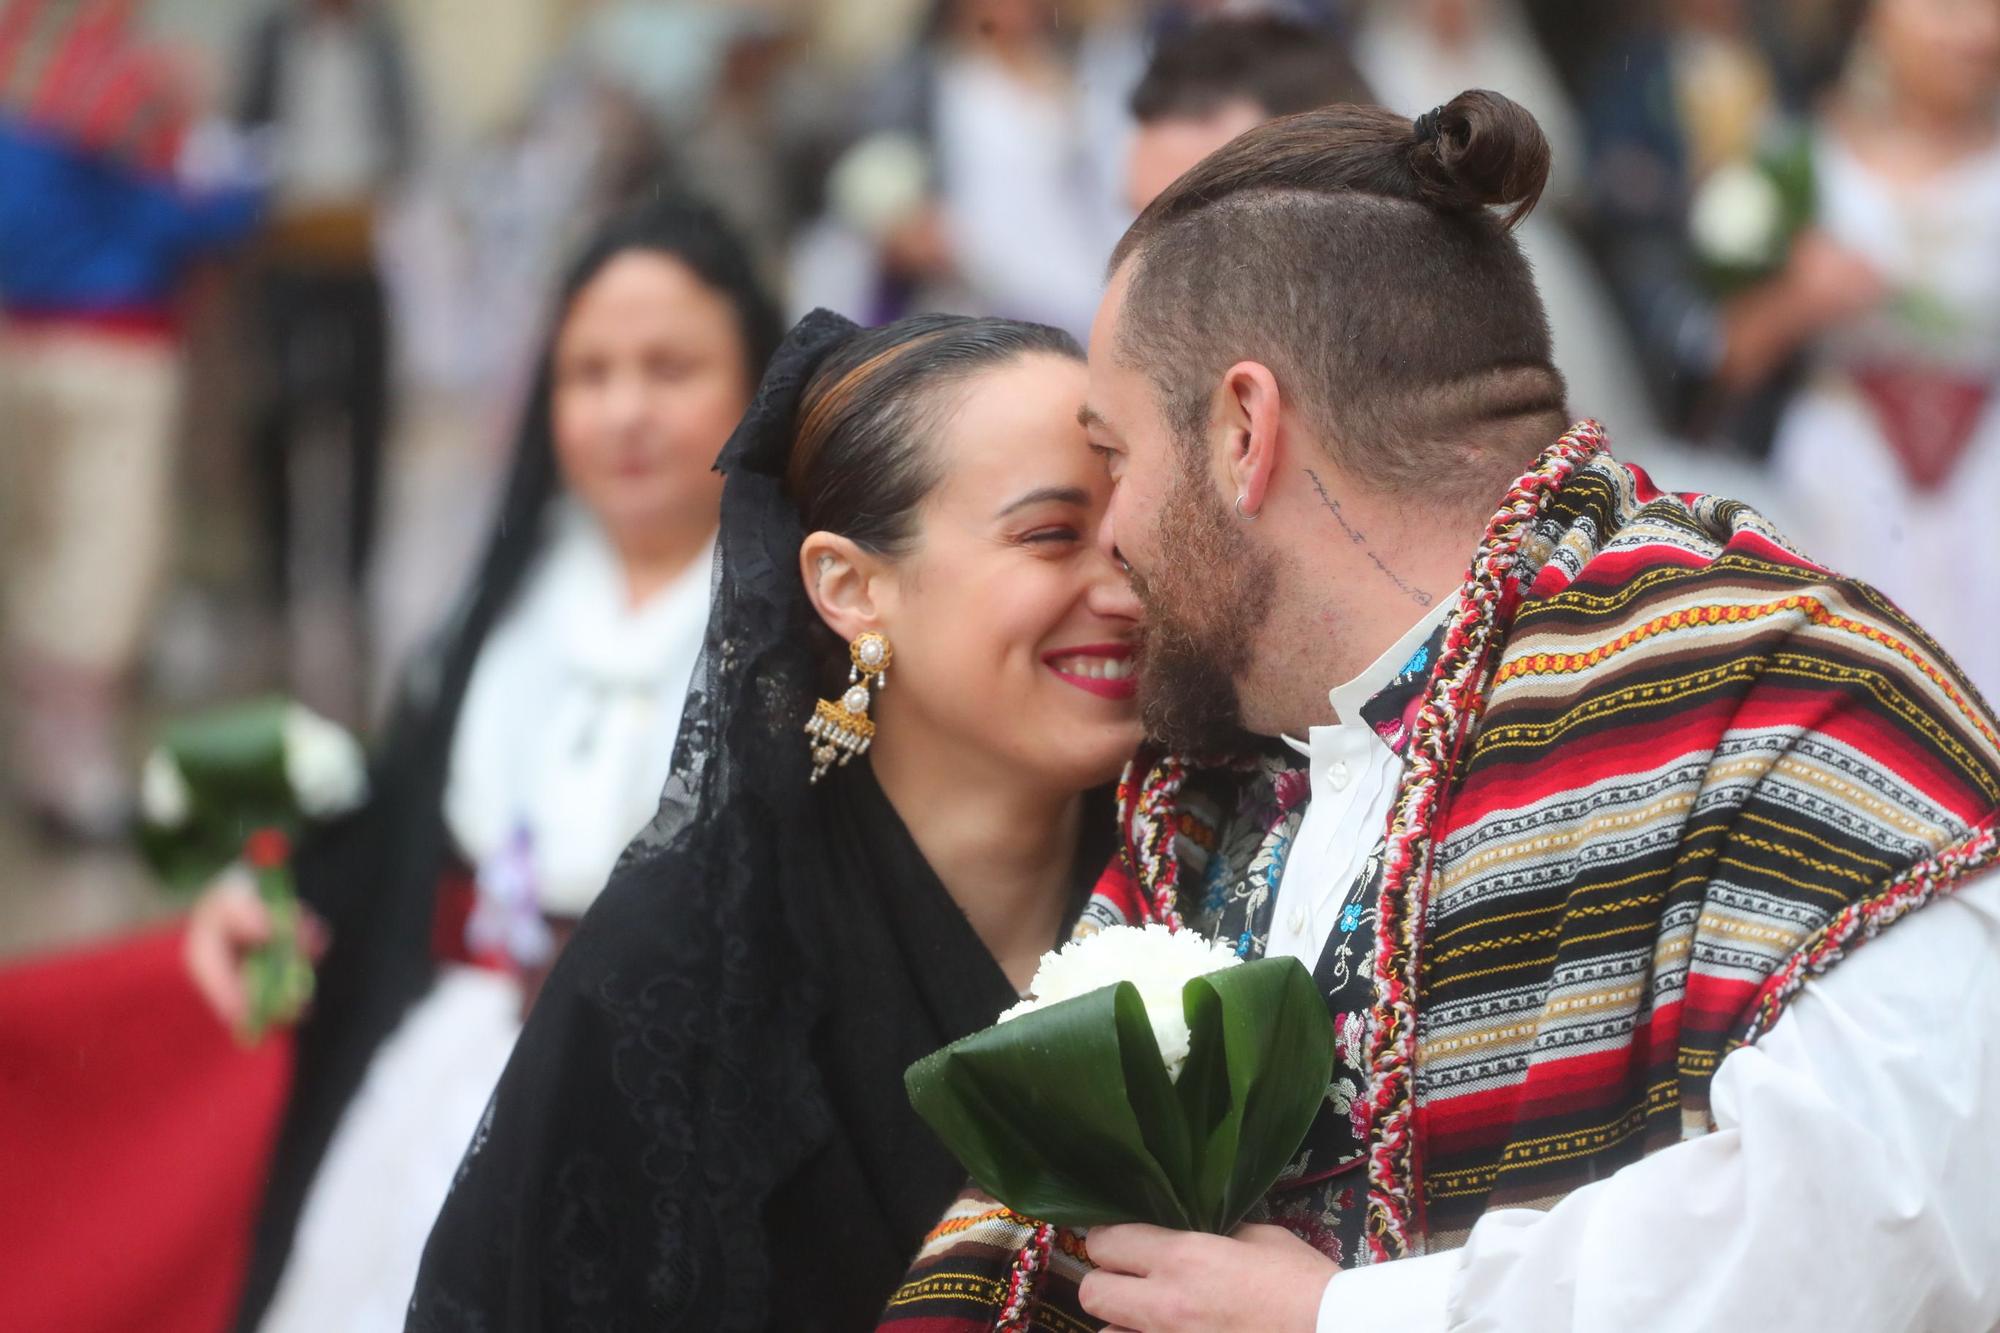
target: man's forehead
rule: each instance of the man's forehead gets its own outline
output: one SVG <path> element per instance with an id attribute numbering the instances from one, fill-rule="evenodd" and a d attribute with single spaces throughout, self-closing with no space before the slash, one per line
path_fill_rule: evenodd
<path id="1" fill-rule="evenodd" d="M 1098 306 L 1092 327 L 1089 346 L 1093 353 L 1100 351 L 1108 357 L 1116 350 L 1111 340 L 1115 335 L 1121 318 L 1133 264 L 1129 258 L 1110 274 Z"/>

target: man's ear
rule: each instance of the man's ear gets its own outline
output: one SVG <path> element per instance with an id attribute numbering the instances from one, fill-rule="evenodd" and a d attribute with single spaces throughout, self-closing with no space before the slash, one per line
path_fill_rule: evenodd
<path id="1" fill-rule="evenodd" d="M 869 630 L 882 631 L 881 577 L 886 571 L 883 562 L 848 538 L 818 530 L 807 537 L 800 548 L 800 571 L 807 594 L 820 618 L 845 642 Z"/>
<path id="2" fill-rule="evenodd" d="M 1218 423 L 1222 432 L 1222 464 L 1239 516 L 1253 519 L 1260 511 L 1277 470 L 1282 402 L 1277 380 L 1268 367 L 1258 362 L 1242 361 L 1225 371 L 1218 389 Z"/>

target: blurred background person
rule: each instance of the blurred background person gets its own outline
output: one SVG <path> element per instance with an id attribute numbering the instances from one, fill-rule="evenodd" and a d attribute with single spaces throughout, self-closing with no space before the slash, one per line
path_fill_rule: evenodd
<path id="1" fill-rule="evenodd" d="M 1800 540 L 1831 565 L 1877 586 L 1937 637 L 1989 699 L 2000 698 L 2000 406 L 2000 119 L 2000 0 L 1872 0 L 1846 74 L 1811 122 L 1805 145 L 1812 187 L 1811 217 L 1779 275 L 1739 299 L 1768 309 L 1775 356 L 1789 336 L 1801 356 L 1805 381 L 1780 416 L 1772 456 L 1775 483 L 1790 497 Z"/>
<path id="2" fill-rule="evenodd" d="M 629 840 L 656 808 L 706 619 L 721 479 L 710 470 L 780 334 L 776 308 L 757 280 L 746 248 L 710 207 L 672 198 L 619 217 L 588 243 L 564 284 L 498 521 L 471 588 L 414 666 L 377 754 L 369 804 L 300 849 L 298 884 L 329 935 L 312 1011 L 299 1030 L 296 1078 L 263 1208 L 242 1316 L 268 1330 L 399 1327 L 423 1240 L 542 976 Z M 271 928 L 262 906 L 232 879 L 208 890 L 195 910 L 186 946 L 191 973 L 221 1019 L 236 1026 L 247 1014 L 240 960 Z"/>
<path id="3" fill-rule="evenodd" d="M 932 112 L 943 226 L 958 268 L 983 312 L 1060 326 L 1079 339 L 1087 338 L 1115 230 L 1100 206 L 1103 195 L 1089 175 L 1077 89 L 1055 26 L 1056 9 L 1038 0 L 944 0 L 935 29 L 936 67 Z"/>
<path id="4" fill-rule="evenodd" d="M 122 832 L 131 812 L 130 768 L 122 729 L 167 551 L 173 457 L 181 393 L 180 300 L 192 265 L 243 237 L 256 218 L 255 187 L 198 180 L 189 131 L 198 109 L 192 68 L 136 32 L 131 0 L 8 0 L 0 6 L 0 567 L 4 567 L 4 641 L 13 733 L 9 765 L 22 802 L 63 836 L 102 840 Z"/>
<path id="5" fill-rule="evenodd" d="M 272 166 L 272 213 L 255 269 L 256 348 L 264 363 L 251 448 L 275 605 L 293 615 L 294 676 L 301 695 L 324 712 L 355 722 L 361 714 L 358 599 L 373 550 L 389 404 L 389 333 L 374 235 L 380 207 L 412 161 L 416 121 L 401 39 L 388 14 L 372 0 L 281 0 L 252 31 L 244 62 L 238 122 L 262 140 Z"/>
<path id="6" fill-rule="evenodd" d="M 1593 57 L 1581 92 L 1591 241 L 1637 347 L 1659 417 L 1674 434 L 1760 457 L 1768 448 L 1770 431 L 1787 386 L 1782 376 L 1791 348 L 1768 335 L 1754 312 L 1728 308 L 1701 280 L 1688 225 L 1691 200 L 1720 166 L 1747 158 L 1785 107 L 1772 57 L 1746 0 L 1659 0 Z"/>
<path id="7" fill-rule="evenodd" d="M 892 319 L 915 308 L 984 313 L 1056 325 L 1080 338 L 1087 336 L 1105 261 L 1122 222 L 1112 210 L 1109 186 L 1092 153 L 1075 62 L 1075 33 L 1059 27 L 1059 10 L 1043 0 L 936 0 L 905 53 L 887 68 L 864 116 L 873 132 L 835 166 L 828 186 L 834 226 L 810 231 L 793 268 L 797 308 L 823 304 L 863 319 Z"/>
<path id="8" fill-rule="evenodd" d="M 1603 420 L 1626 457 L 1643 462 L 1662 438 L 1627 336 L 1585 249 L 1571 230 L 1571 219 L 1579 213 L 1584 172 L 1583 135 L 1569 96 L 1516 0 L 1359 0 L 1355 41 L 1356 60 L 1385 106 L 1413 117 L 1473 86 L 1499 89 L 1532 112 L 1549 140 L 1553 157 L 1549 184 L 1542 202 L 1515 231 L 1547 303 L 1557 365 L 1565 376 L 1572 413 Z"/>
<path id="9" fill-rule="evenodd" d="M 1345 42 L 1330 32 L 1273 15 L 1218 19 L 1161 39 L 1128 99 L 1134 127 L 1123 182 L 1125 203 L 1133 215 L 1208 154 L 1245 131 L 1268 120 L 1334 103 L 1373 103 L 1376 95 L 1354 65 Z"/>

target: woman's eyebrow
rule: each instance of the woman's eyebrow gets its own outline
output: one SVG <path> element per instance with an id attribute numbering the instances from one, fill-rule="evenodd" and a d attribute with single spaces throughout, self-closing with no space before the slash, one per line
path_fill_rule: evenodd
<path id="1" fill-rule="evenodd" d="M 1009 503 L 997 512 L 996 517 L 1005 517 L 1019 510 L 1040 503 L 1055 503 L 1086 509 L 1092 501 L 1089 492 L 1079 487 L 1043 487 L 1028 492 Z"/>

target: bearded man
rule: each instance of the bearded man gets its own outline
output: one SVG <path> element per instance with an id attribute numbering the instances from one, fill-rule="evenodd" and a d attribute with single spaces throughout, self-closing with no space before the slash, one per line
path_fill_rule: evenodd
<path id="1" fill-rule="evenodd" d="M 1148 206 L 1119 246 L 1091 342 L 1087 427 L 1118 483 L 1104 537 L 1128 563 L 1149 615 L 1141 694 L 1160 753 L 1141 757 L 1120 793 L 1128 853 L 1087 920 L 1179 919 L 1253 955 L 1295 955 L 1313 972 L 1335 1020 L 1338 1052 L 1318 1121 L 1254 1224 L 1227 1238 L 1108 1226 L 1076 1243 L 970 1196 L 952 1211 L 886 1318 L 890 1328 L 1346 1331 L 1987 1330 L 2000 1320 L 2000 1133 L 2000 876 L 2000 740 L 1992 713 L 1935 644 L 1876 592 L 1816 565 L 1738 502 L 1662 492 L 1612 455 L 1603 427 L 1568 421 L 1539 296 L 1508 228 L 1532 207 L 1547 173 L 1547 146 L 1529 115 L 1501 96 L 1475 91 L 1413 122 L 1375 108 L 1329 107 L 1257 127 L 1212 155 Z"/>

